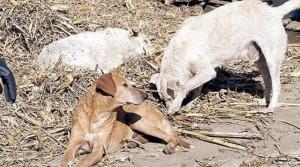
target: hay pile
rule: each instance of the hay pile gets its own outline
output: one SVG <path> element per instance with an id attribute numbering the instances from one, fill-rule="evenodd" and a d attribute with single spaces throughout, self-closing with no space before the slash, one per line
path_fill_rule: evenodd
<path id="1" fill-rule="evenodd" d="M 84 31 L 94 31 L 108 27 L 135 28 L 153 38 L 155 57 L 160 57 L 170 38 L 183 20 L 191 16 L 200 14 L 202 10 L 200 5 L 190 6 L 184 5 L 177 7 L 167 7 L 158 0 L 123 0 L 99 1 L 29 0 L 17 1 L 16 5 L 14 0 L 8 1 L 0 0 L 0 56 L 4 57 L 15 74 L 18 86 L 18 92 L 17 103 L 13 105 L 0 100 L 0 166 L 45 166 L 57 156 L 62 154 L 65 149 L 70 129 L 72 112 L 75 104 L 78 99 L 88 88 L 98 76 L 94 71 L 66 71 L 62 69 L 56 69 L 52 71 L 42 71 L 38 68 L 35 60 L 42 47 L 51 42 L 66 36 Z M 220 70 L 219 77 L 205 86 L 205 95 L 188 110 L 184 112 L 195 113 L 202 113 L 204 117 L 179 117 L 173 118 L 173 123 L 180 127 L 193 128 L 199 128 L 197 123 L 209 122 L 217 117 L 222 117 L 226 107 L 247 110 L 254 106 L 237 106 L 232 103 L 254 102 L 254 98 L 262 95 L 261 83 L 250 78 L 257 76 L 248 65 L 240 61 L 232 65 L 229 72 L 226 67 Z M 136 87 L 149 94 L 150 100 L 165 112 L 163 104 L 158 100 L 148 84 L 150 76 L 157 71 L 148 64 L 154 64 L 158 67 L 158 60 L 154 58 L 148 59 L 143 58 L 136 60 L 130 60 L 121 67 L 126 78 L 134 82 Z M 291 65 L 284 68 L 284 72 L 291 72 L 296 68 Z M 242 118 L 245 114 L 237 114 Z M 233 106 L 225 104 L 230 102 Z M 190 122 L 196 124 L 191 126 Z"/>

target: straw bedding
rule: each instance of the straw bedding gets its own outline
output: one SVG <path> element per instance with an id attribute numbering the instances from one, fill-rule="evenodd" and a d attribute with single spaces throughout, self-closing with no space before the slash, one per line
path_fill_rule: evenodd
<path id="1" fill-rule="evenodd" d="M 0 100 L 0 166 L 46 166 L 54 157 L 63 153 L 68 139 L 73 109 L 80 96 L 85 92 L 98 76 L 95 71 L 80 70 L 72 71 L 62 68 L 49 71 L 41 71 L 36 64 L 36 58 L 42 47 L 57 39 L 84 31 L 91 31 L 100 30 L 107 27 L 117 27 L 126 29 L 134 28 L 146 34 L 152 39 L 154 56 L 128 60 L 121 68 L 124 76 L 140 89 L 149 95 L 149 100 L 160 108 L 163 113 L 166 109 L 163 104 L 158 98 L 152 87 L 148 84 L 151 74 L 156 73 L 163 50 L 167 45 L 170 38 L 183 20 L 191 16 L 201 14 L 202 8 L 199 4 L 168 7 L 158 0 L 121 0 L 101 1 L 91 0 L 87 1 L 71 0 L 67 1 L 61 0 L 28 0 L 18 1 L 16 6 L 13 0 L 8 1 L 0 0 L 0 55 L 5 58 L 10 67 L 14 71 L 18 86 L 18 92 L 17 103 L 12 105 Z M 250 110 L 256 106 L 250 106 L 234 105 L 234 103 L 244 103 L 258 101 L 254 98 L 262 96 L 263 89 L 261 83 L 261 78 L 247 62 L 239 61 L 218 69 L 218 77 L 204 87 L 204 95 L 200 98 L 189 108 L 185 108 L 183 113 L 198 113 L 204 115 L 199 117 L 190 117 L 180 116 L 169 118 L 175 126 L 187 129 L 199 128 L 200 123 L 210 122 L 219 117 L 228 116 L 227 108 L 239 111 Z M 292 63 L 287 63 L 283 68 L 283 82 L 289 82 L 290 78 L 288 74 L 296 68 Z M 249 115 L 239 112 L 235 112 L 236 117 L 246 119 Z M 298 51 L 291 48 L 288 57 L 292 57 Z M 250 115 L 255 119 L 256 115 Z"/>

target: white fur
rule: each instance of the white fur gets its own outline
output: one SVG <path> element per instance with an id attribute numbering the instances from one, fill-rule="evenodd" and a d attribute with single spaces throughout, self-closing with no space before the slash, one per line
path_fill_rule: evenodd
<path id="1" fill-rule="evenodd" d="M 105 136 L 110 132 L 104 131 L 99 131 L 101 132 L 93 133 L 87 133 L 84 138 L 85 140 L 86 141 L 91 142 L 96 138 L 102 138 L 100 137 Z"/>
<path id="2" fill-rule="evenodd" d="M 97 117 L 99 118 L 97 122 L 92 124 L 91 127 L 91 129 L 95 129 L 98 128 L 103 125 L 104 122 L 108 120 L 109 117 L 110 119 L 111 113 L 109 112 L 104 112 L 106 113 L 99 114 Z"/>
<path id="3" fill-rule="evenodd" d="M 74 35 L 61 39 L 50 44 L 43 48 L 41 52 L 38 56 L 38 64 L 44 69 L 53 68 L 55 64 L 59 61 L 61 56 L 61 64 L 67 65 L 71 67 L 76 67 L 93 70 L 94 70 L 98 64 L 99 72 L 101 68 L 104 72 L 108 72 L 112 69 L 117 67 L 123 63 L 125 59 L 138 56 L 144 54 L 150 54 L 150 47 L 151 45 L 149 40 L 144 34 L 140 33 L 136 36 L 130 35 L 129 31 L 117 28 L 108 28 L 104 30 L 97 32 L 85 32 Z"/>
<path id="4" fill-rule="evenodd" d="M 272 110 L 277 104 L 280 91 L 280 69 L 281 63 L 284 58 L 287 47 L 287 36 L 282 25 L 282 17 L 290 11 L 300 7 L 300 0 L 292 0 L 279 7 L 273 8 L 264 3 L 254 0 L 244 0 L 246 1 L 235 2 L 225 5 L 203 15 L 189 18 L 182 25 L 170 42 L 166 49 L 161 63 L 157 86 L 161 97 L 170 105 L 168 113 L 172 114 L 180 110 L 182 101 L 187 94 L 194 89 L 198 88 L 216 76 L 215 68 L 236 59 L 241 55 L 245 55 L 257 65 L 264 78 L 266 90 L 265 93 L 266 102 L 270 104 L 268 109 Z M 172 98 L 167 92 L 167 88 L 175 91 L 175 98 Z M 272 98 L 270 101 L 271 88 L 272 90 Z"/>

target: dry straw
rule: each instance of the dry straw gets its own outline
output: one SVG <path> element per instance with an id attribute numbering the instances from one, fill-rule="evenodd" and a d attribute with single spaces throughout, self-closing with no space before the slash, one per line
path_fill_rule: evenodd
<path id="1" fill-rule="evenodd" d="M 121 68 L 124 75 L 138 88 L 149 94 L 149 100 L 160 108 L 164 112 L 165 108 L 148 84 L 150 75 L 156 72 L 163 51 L 172 35 L 183 20 L 191 16 L 200 14 L 202 10 L 199 4 L 192 6 L 184 5 L 177 7 L 167 7 L 158 0 L 121 0 L 83 1 L 71 0 L 67 1 L 59 0 L 24 0 L 20 1 L 10 0 L 0 0 L 0 56 L 5 58 L 15 74 L 18 85 L 18 92 L 17 103 L 13 105 L 5 103 L 3 99 L 0 103 L 0 166 L 45 166 L 58 158 L 63 152 L 68 139 L 73 109 L 79 98 L 98 77 L 94 71 L 72 71 L 64 69 L 55 69 L 51 71 L 43 71 L 38 68 L 35 60 L 42 47 L 51 42 L 66 36 L 84 31 L 91 31 L 100 30 L 106 27 L 135 28 L 151 37 L 155 54 L 151 57 L 141 58 L 137 60 L 129 60 Z M 244 120 L 249 120 L 249 115 L 229 111 L 228 108 L 236 110 L 250 110 L 257 106 L 239 105 L 230 106 L 229 103 L 243 103 L 254 102 L 254 98 L 262 95 L 262 88 L 257 79 L 257 75 L 247 63 L 240 61 L 220 70 L 218 78 L 206 85 L 204 91 L 204 95 L 189 108 L 183 110 L 188 113 L 196 113 L 200 115 L 191 117 L 180 116 L 170 118 L 177 127 L 192 131 L 196 128 L 200 130 L 205 130 L 202 125 L 225 118 L 232 118 Z M 296 69 L 291 62 L 287 62 L 283 70 L 288 73 Z M 297 51 L 296 46 L 288 56 L 293 57 Z M 289 82 L 289 75 L 283 76 L 283 82 Z M 252 120 L 258 117 L 255 115 L 250 115 Z M 295 56 L 292 61 L 296 59 L 300 60 Z"/>

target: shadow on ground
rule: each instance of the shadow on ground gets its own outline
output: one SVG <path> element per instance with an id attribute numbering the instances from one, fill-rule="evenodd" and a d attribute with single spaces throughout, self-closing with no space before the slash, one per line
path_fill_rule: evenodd
<path id="1" fill-rule="evenodd" d="M 261 82 L 260 81 L 256 81 L 254 78 L 260 75 L 260 73 L 256 71 L 253 71 L 249 73 L 236 73 L 227 69 L 219 68 L 217 70 L 217 77 L 204 85 L 204 87 L 202 91 L 203 94 L 206 94 L 211 91 L 217 92 L 221 90 L 222 89 L 228 89 L 232 91 L 240 92 L 244 92 L 250 94 L 254 96 L 263 97 L 263 90 L 264 90 Z"/>

